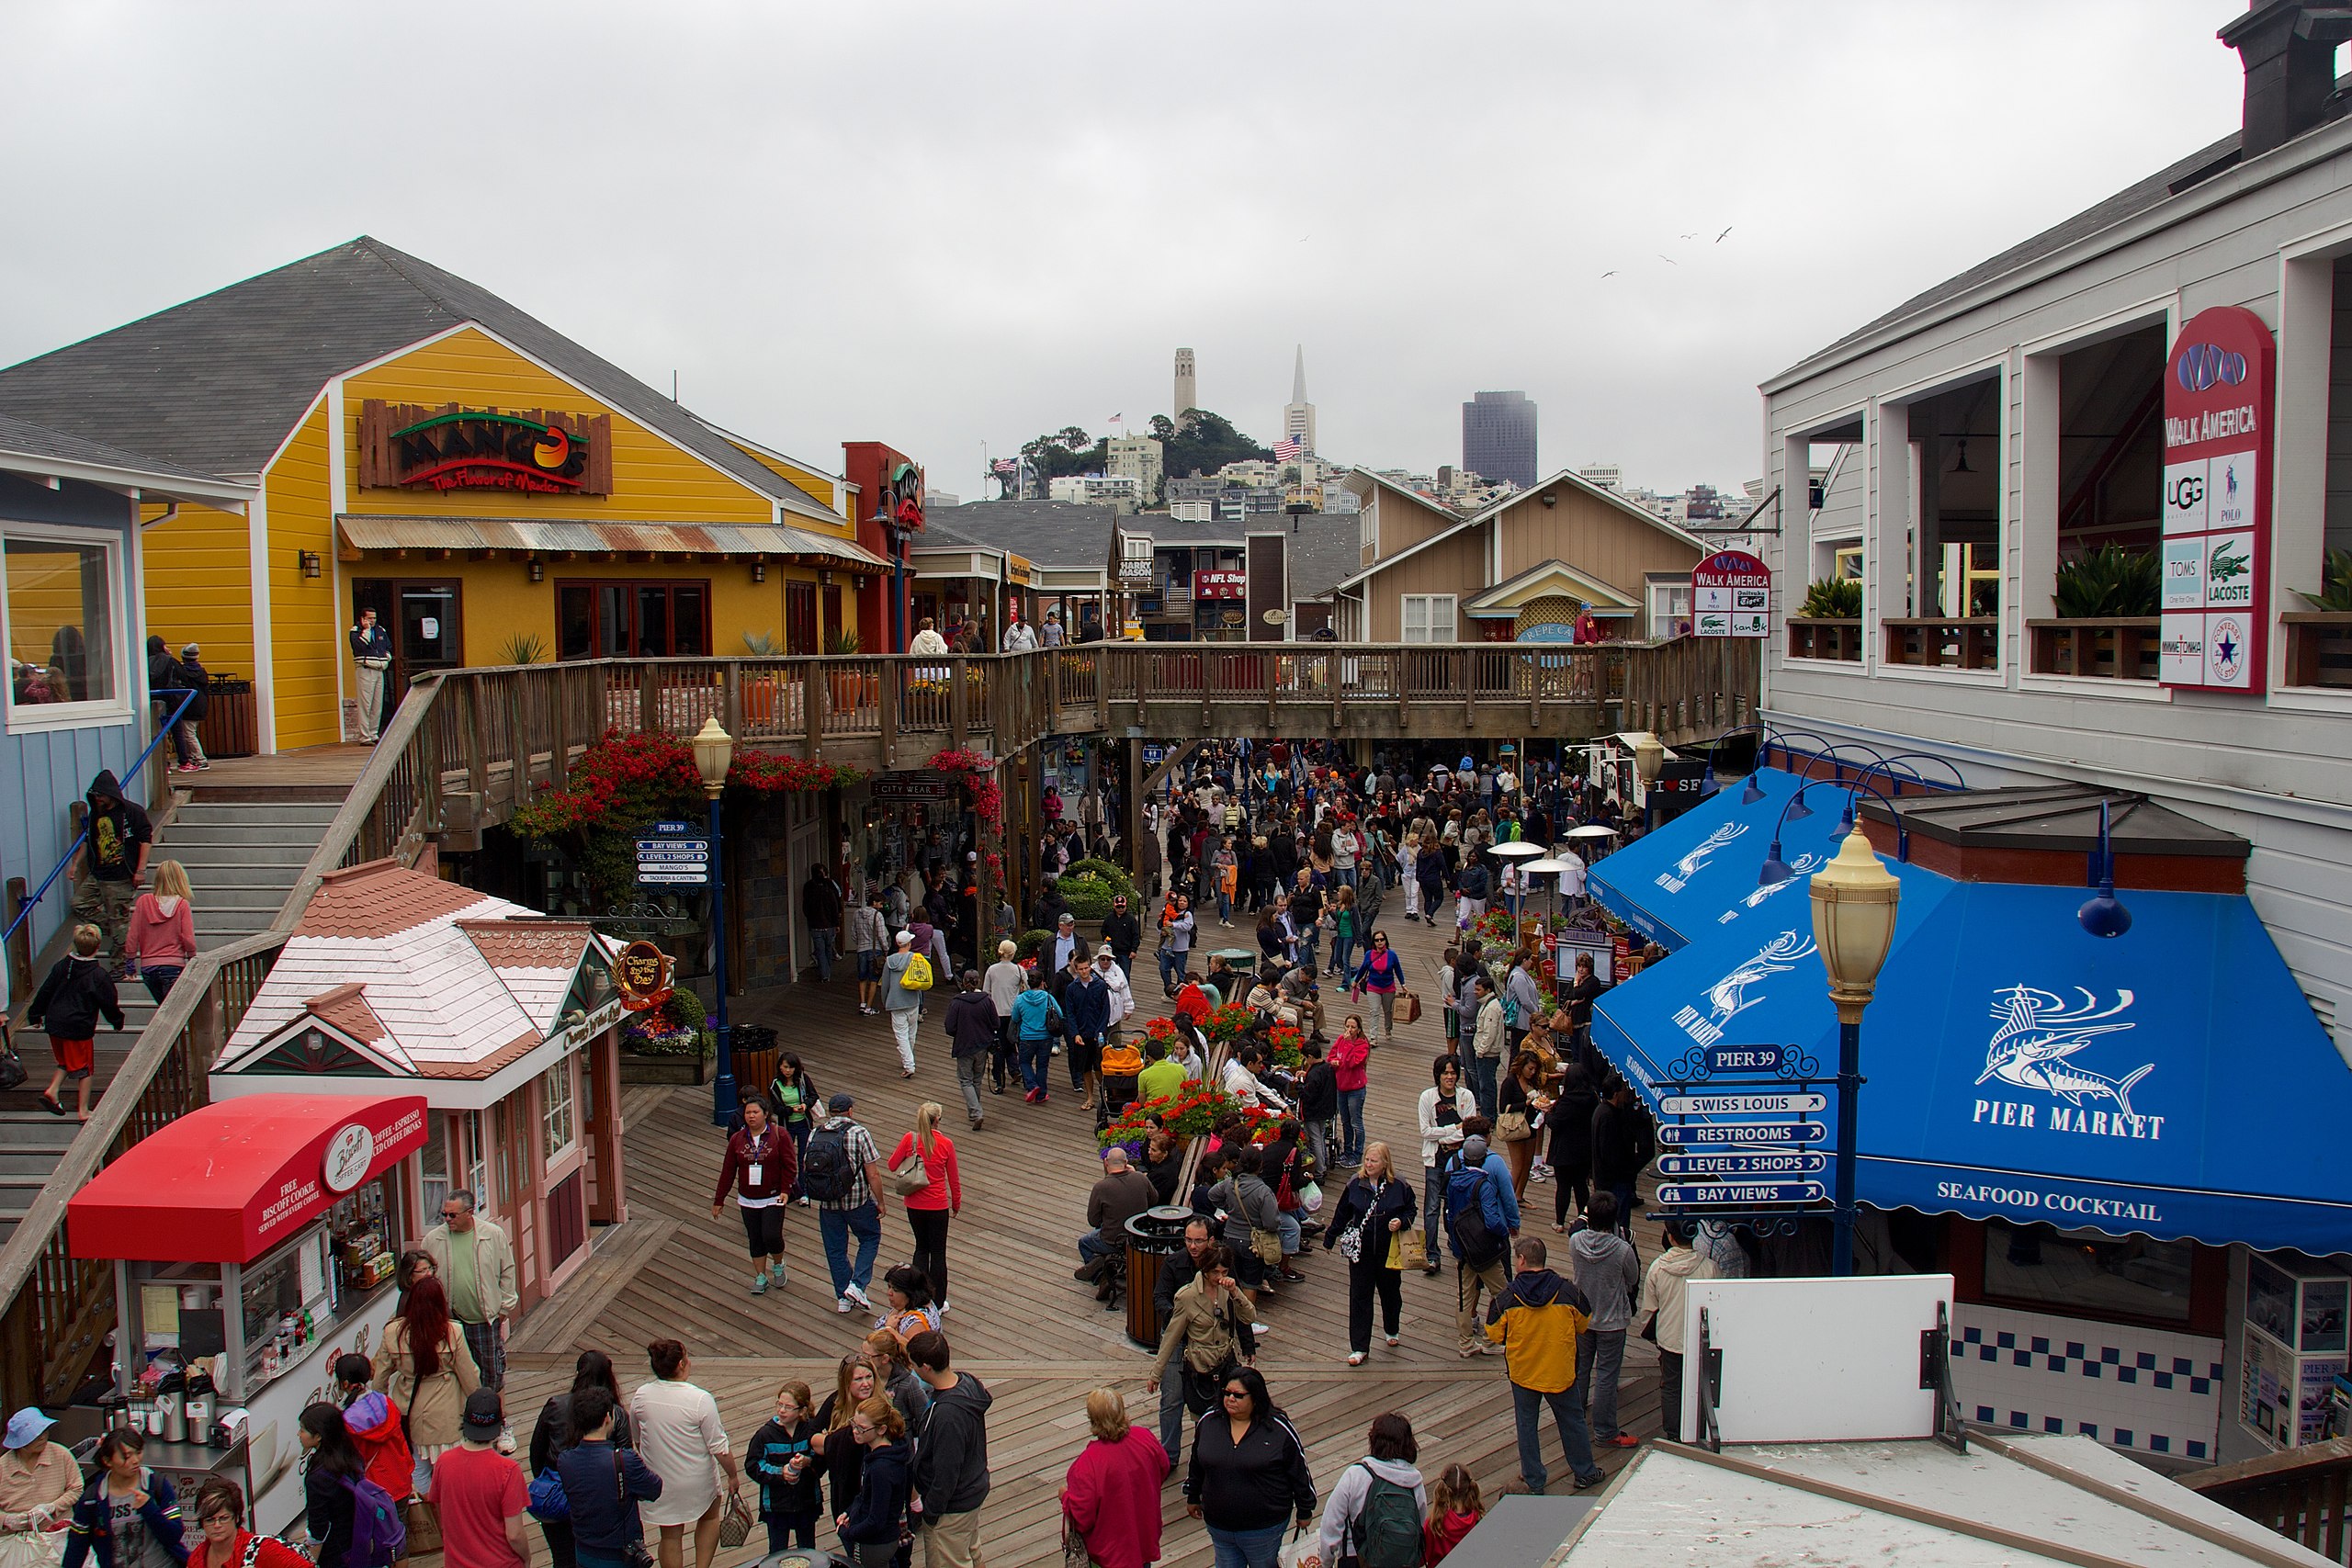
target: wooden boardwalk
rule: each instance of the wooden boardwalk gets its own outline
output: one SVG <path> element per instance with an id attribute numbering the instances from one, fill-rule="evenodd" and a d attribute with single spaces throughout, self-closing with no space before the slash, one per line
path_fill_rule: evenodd
<path id="1" fill-rule="evenodd" d="M 772 1023 L 827 1094 L 848 1088 L 886 1156 L 923 1099 L 946 1106 L 966 1186 L 964 1211 L 949 1233 L 950 1336 L 959 1369 L 977 1374 L 993 1393 L 989 1433 L 993 1487 L 984 1513 L 983 1552 L 991 1568 L 1059 1562 L 1057 1492 L 1066 1467 L 1086 1440 L 1083 1397 L 1097 1385 L 1123 1390 L 1134 1418 L 1157 1429 L 1157 1396 L 1144 1393 L 1149 1359 L 1125 1339 L 1123 1313 L 1105 1312 L 1071 1275 L 1088 1188 L 1097 1173 L 1090 1121 L 1073 1095 L 1034 1108 L 1013 1092 L 986 1099 L 986 1128 L 967 1134 L 935 1003 L 918 1048 L 919 1077 L 901 1080 L 885 1021 L 858 1015 L 851 984 L 765 992 L 734 1010 L 736 1021 Z M 509 1412 L 526 1431 L 544 1396 L 567 1383 L 575 1351 L 591 1346 L 611 1354 L 628 1389 L 645 1375 L 644 1344 L 654 1337 L 678 1337 L 695 1359 L 695 1379 L 713 1391 L 739 1452 L 788 1377 L 828 1391 L 838 1357 L 855 1348 L 870 1319 L 835 1312 L 813 1210 L 792 1209 L 786 1228 L 787 1285 L 753 1298 L 739 1221 L 708 1217 L 720 1145 L 708 1120 L 708 1089 L 639 1089 L 626 1100 L 631 1218 L 602 1238 L 592 1267 L 518 1328 L 510 1356 Z M 1258 1362 L 1306 1442 L 1319 1490 L 1359 1457 L 1371 1418 L 1392 1408 L 1412 1420 L 1428 1479 L 1453 1461 L 1467 1464 L 1491 1496 L 1517 1480 L 1515 1437 L 1502 1359 L 1459 1359 L 1454 1348 L 1453 1272 L 1405 1280 L 1404 1345 L 1390 1351 L 1374 1336 L 1372 1358 L 1359 1370 L 1345 1366 L 1345 1264 L 1316 1249 L 1305 1285 L 1287 1287 L 1265 1313 L 1272 1326 Z M 1415 1103 L 1443 1038 L 1434 1008 L 1372 1058 L 1367 1128 L 1419 1176 Z M 1628 1431 L 1657 1433 L 1655 1351 L 1631 1339 L 1621 1405 Z M 1442 932 L 1401 921 L 1401 899 L 1390 898 L 1388 929 L 1425 997 L 1432 997 Z M 1190 1568 L 1209 1562 L 1208 1542 L 1170 1485 L 1164 1562 Z M 896 1204 L 886 1217 L 876 1270 L 907 1258 L 911 1236 Z M 1530 1229 L 1551 1242 L 1551 1187 L 1530 1186 Z M 1162 1010 L 1147 951 L 1136 972 L 1146 1013 Z M 1569 1483 L 1548 1420 L 1544 1442 L 1555 1492 Z M 762 1534 L 721 1562 L 753 1561 Z M 1606 1450 L 1601 1462 L 1613 1472 L 1633 1450 Z M 1640 1246 L 1645 1262 L 1657 1250 L 1654 1232 Z"/>

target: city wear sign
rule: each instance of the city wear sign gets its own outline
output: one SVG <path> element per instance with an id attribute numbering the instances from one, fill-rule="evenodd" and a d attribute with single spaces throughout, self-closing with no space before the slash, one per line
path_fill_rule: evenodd
<path id="1" fill-rule="evenodd" d="M 2165 685 L 2258 694 L 2265 689 L 2269 521 L 2272 483 L 2273 339 L 2260 319 L 2239 306 L 2203 310 L 2184 327 L 2173 349 L 2164 380 L 2165 468 L 2162 503 L 2162 589 L 2159 679 Z"/>
<path id="2" fill-rule="evenodd" d="M 1693 629 L 1697 636 L 1762 637 L 1770 634 L 1770 577 L 1769 568 L 1752 553 L 1724 549 L 1696 565 L 1692 572 Z"/>

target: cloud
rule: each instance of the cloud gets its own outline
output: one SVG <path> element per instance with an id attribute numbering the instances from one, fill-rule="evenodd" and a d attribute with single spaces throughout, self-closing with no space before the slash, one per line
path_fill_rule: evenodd
<path id="1" fill-rule="evenodd" d="M 881 437 L 922 458 L 940 488 L 978 493 L 981 444 L 1168 409 L 1173 348 L 1199 351 L 1203 400 L 1262 437 L 1273 430 L 1300 342 L 1329 456 L 1423 468 L 1458 458 L 1459 404 L 1477 389 L 1522 388 L 1541 404 L 1546 465 L 1610 457 L 1652 486 L 1735 482 L 1759 468 L 1756 382 L 1900 300 L 2227 131 L 2238 114 L 2239 70 L 2212 31 L 2237 11 L 2227 0 L 1758 5 L 1612 7 L 1519 0 L 1441 6 L 1311 0 L 1163 7 L 1069 4 L 413 6 L 399 10 L 220 3 L 11 7 L 0 32 L 17 70 L 0 114 L 11 244 L 0 249 L 0 362 L 12 362 L 367 231 L 476 280 L 579 339 L 731 428 L 829 464 L 845 439 Z"/>

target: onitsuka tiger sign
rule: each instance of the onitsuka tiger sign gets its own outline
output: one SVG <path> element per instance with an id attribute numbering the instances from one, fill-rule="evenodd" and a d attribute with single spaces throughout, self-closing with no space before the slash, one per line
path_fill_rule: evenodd
<path id="1" fill-rule="evenodd" d="M 2167 685 L 2258 694 L 2265 689 L 2269 517 L 2272 487 L 2273 338 L 2259 318 L 2241 307 L 2216 307 L 2193 317 L 2176 341 L 2165 375 L 2160 681 Z"/>

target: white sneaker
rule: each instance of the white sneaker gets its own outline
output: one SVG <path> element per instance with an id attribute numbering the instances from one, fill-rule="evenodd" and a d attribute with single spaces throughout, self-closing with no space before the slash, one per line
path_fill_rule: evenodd
<path id="1" fill-rule="evenodd" d="M 1063 1053 L 1063 1048 L 1060 1044 L 1057 1043 L 1051 1046 L 1051 1055 L 1056 1056 L 1060 1056 Z"/>
<path id="2" fill-rule="evenodd" d="M 848 1314 L 854 1310 L 854 1305 L 848 1296 L 845 1294 L 837 1299 L 835 1310 L 840 1314 Z"/>
<path id="3" fill-rule="evenodd" d="M 872 1310 L 872 1303 L 863 1290 L 853 1283 L 847 1287 L 846 1295 L 860 1307 L 868 1310 Z"/>

